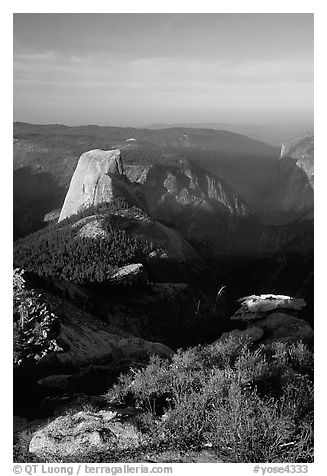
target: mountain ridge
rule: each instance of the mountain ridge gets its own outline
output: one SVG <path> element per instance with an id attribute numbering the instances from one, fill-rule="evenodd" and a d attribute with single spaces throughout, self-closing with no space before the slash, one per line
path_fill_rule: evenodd
<path id="1" fill-rule="evenodd" d="M 14 236 L 18 237 L 34 231 L 44 226 L 43 217 L 54 209 L 61 208 L 77 163 L 81 154 L 88 150 L 95 149 L 111 149 L 119 147 L 122 151 L 124 162 L 129 163 L 156 163 L 178 163 L 179 158 L 187 158 L 190 153 L 196 158 L 199 153 L 218 155 L 229 161 L 230 152 L 229 147 L 233 146 L 233 154 L 247 161 L 247 156 L 243 154 L 246 147 L 254 147 L 256 156 L 259 162 L 261 151 L 277 160 L 280 151 L 267 145 L 262 145 L 240 136 L 238 137 L 239 145 L 235 146 L 236 135 L 226 133 L 218 134 L 213 131 L 203 131 L 199 134 L 186 139 L 182 134 L 186 131 L 169 131 L 159 132 L 142 130 L 136 141 L 127 141 L 135 135 L 138 129 L 113 127 L 105 128 L 98 126 L 76 128 L 60 125 L 33 125 L 26 123 L 14 123 Z M 208 138 L 211 138 L 210 150 L 204 148 Z M 37 186 L 39 179 L 48 184 L 43 191 L 42 183 Z M 227 143 L 220 142 L 227 137 Z M 25 210 L 20 215 L 17 210 Z"/>

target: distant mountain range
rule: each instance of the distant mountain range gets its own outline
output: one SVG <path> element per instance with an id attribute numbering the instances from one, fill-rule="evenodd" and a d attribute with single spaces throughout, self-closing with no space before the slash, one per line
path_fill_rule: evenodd
<path id="1" fill-rule="evenodd" d="M 313 148 L 311 136 L 307 136 L 299 142 L 291 142 L 283 148 L 283 160 L 279 161 L 281 149 L 233 132 L 209 129 L 181 128 L 173 128 L 152 130 L 148 129 L 91 126 L 69 127 L 62 125 L 36 125 L 24 123 L 14 123 L 14 236 L 21 236 L 42 227 L 44 215 L 61 207 L 80 155 L 88 150 L 97 149 L 107 150 L 116 148 L 120 150 L 124 164 L 145 167 L 155 165 L 179 167 L 181 160 L 188 161 L 223 181 L 233 189 L 261 220 L 269 224 L 289 222 L 308 212 L 312 206 L 313 194 L 312 190 Z"/>
<path id="2" fill-rule="evenodd" d="M 275 146 L 284 144 L 306 135 L 313 135 L 313 124 L 298 124 L 276 125 L 235 124 L 231 123 L 208 122 L 204 122 L 202 123 L 189 123 L 167 124 L 152 124 L 144 127 L 151 129 L 161 129 L 181 127 L 192 128 L 199 129 L 197 128 L 220 130 L 224 130 L 246 135 L 253 139 L 262 141 Z"/>

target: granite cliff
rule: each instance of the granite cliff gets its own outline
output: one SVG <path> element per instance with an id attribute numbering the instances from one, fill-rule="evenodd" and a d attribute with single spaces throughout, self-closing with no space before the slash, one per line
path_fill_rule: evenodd
<path id="1" fill-rule="evenodd" d="M 214 252 L 227 251 L 240 245 L 236 238 L 242 225 L 254 219 L 253 214 L 240 195 L 226 183 L 188 160 L 181 160 L 175 165 L 139 165 L 123 164 L 119 149 L 105 151 L 95 150 L 84 153 L 80 158 L 69 187 L 59 219 L 61 221 L 91 206 L 95 206 L 102 202 L 110 203 L 118 197 L 123 198 L 129 205 L 138 207 L 149 215 L 148 220 L 156 223 L 155 230 L 146 225 L 146 219 L 138 217 L 134 221 L 134 227 L 128 226 L 134 234 L 137 227 L 139 234 L 152 234 L 154 242 L 159 240 L 161 235 L 167 236 L 176 243 L 178 231 L 187 239 L 199 242 L 208 241 Z M 119 227 L 126 225 L 127 220 L 126 216 L 120 218 Z M 242 241 L 242 247 L 246 244 L 246 240 Z M 182 248 L 178 245 L 176 251 Z M 186 243 L 182 246 L 187 249 Z"/>
<path id="2" fill-rule="evenodd" d="M 70 216 L 76 214 L 82 210 L 92 205 L 95 206 L 100 203 L 112 201 L 116 196 L 122 196 L 133 203 L 141 204 L 136 191 L 131 185 L 124 174 L 122 162 L 119 149 L 105 151 L 96 149 L 82 154 L 71 181 L 70 186 L 63 205 L 59 219 L 61 221 Z"/>
<path id="3" fill-rule="evenodd" d="M 189 160 L 182 159 L 177 165 L 166 166 L 158 165 L 145 166 L 133 165 L 126 165 L 125 170 L 128 177 L 132 182 L 142 184 L 147 207 L 152 216 L 164 223 L 177 229 L 189 240 L 199 243 L 207 242 L 213 253 L 226 252 L 238 249 L 245 251 L 249 250 L 246 234 L 244 240 L 239 240 L 238 236 L 243 226 L 247 225 L 248 229 L 252 226 L 254 232 L 257 224 L 252 211 L 239 194 L 224 181 L 213 175 Z"/>
<path id="4" fill-rule="evenodd" d="M 281 147 L 280 157 L 273 168 L 270 179 L 267 185 L 266 196 L 262 203 L 262 216 L 264 221 L 269 225 L 283 225 L 294 221 L 308 215 L 313 211 L 314 195 L 314 141 L 313 136 L 306 136 Z"/>

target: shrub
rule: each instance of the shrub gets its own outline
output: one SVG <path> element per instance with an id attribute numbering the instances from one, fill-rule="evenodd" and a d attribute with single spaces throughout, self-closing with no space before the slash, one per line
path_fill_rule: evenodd
<path id="1" fill-rule="evenodd" d="M 313 460 L 313 414 L 312 353 L 302 342 L 290 344 L 284 343 L 265 345 L 253 349 L 248 341 L 232 337 L 223 343 L 179 351 L 169 360 L 153 357 L 146 368 L 134 370 L 120 378 L 119 382 L 108 393 L 108 400 L 117 403 L 133 403 L 144 411 L 139 418 L 140 428 L 161 444 L 185 450 L 212 447 L 221 458 L 228 462 L 309 462 Z"/>

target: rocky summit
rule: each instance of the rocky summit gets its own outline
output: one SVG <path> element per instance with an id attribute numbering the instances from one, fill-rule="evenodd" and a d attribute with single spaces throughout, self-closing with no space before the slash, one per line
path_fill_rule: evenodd
<path id="1" fill-rule="evenodd" d="M 96 205 L 103 202 L 110 202 L 115 196 L 126 195 L 134 195 L 130 188 L 128 188 L 129 183 L 124 174 L 122 161 L 119 149 L 105 151 L 97 149 L 86 152 L 81 156 L 71 181 L 69 189 L 65 199 L 63 207 L 60 214 L 59 221 L 69 217 L 92 205 Z M 137 201 L 135 195 L 133 200 Z"/>
<path id="2" fill-rule="evenodd" d="M 251 210 L 239 194 L 225 182 L 211 174 L 189 160 L 180 160 L 174 164 L 165 166 L 158 164 L 139 166 L 123 163 L 120 149 L 107 150 L 92 150 L 83 154 L 80 158 L 70 184 L 60 215 L 59 222 L 88 208 L 103 203 L 112 203 L 117 198 L 122 199 L 131 206 L 138 206 L 143 212 L 142 221 L 135 214 L 134 218 L 139 225 L 146 226 L 145 213 L 156 219 L 156 235 L 155 242 L 162 236 L 167 235 L 166 225 L 178 230 L 188 240 L 204 241 L 209 240 L 213 249 L 217 252 L 237 247 L 243 250 L 249 247 L 246 239 L 239 239 L 243 227 L 252 228 L 256 232 L 256 221 Z M 177 232 L 168 229 L 169 236 Z M 126 215 L 122 219 L 126 223 Z"/>

